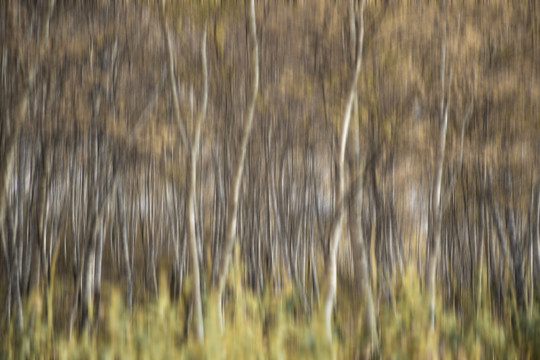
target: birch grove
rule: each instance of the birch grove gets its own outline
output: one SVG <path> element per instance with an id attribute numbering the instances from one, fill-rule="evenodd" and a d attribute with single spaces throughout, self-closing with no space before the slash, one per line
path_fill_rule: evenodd
<path id="1" fill-rule="evenodd" d="M 168 341 L 185 356 L 213 356 L 219 347 L 228 358 L 240 354 L 274 358 L 318 355 L 326 358 L 494 356 L 534 357 L 539 353 L 533 338 L 538 320 L 540 273 L 540 201 L 538 100 L 540 96 L 538 30 L 540 7 L 533 2 L 418 2 L 347 0 L 285 1 L 183 1 L 75 2 L 51 0 L 33 2 L 8 0 L 0 6 L 0 335 L 0 357 L 17 357 L 14 351 L 43 328 L 44 356 L 61 357 L 55 346 L 74 346 L 84 339 L 97 344 L 114 335 L 130 346 L 160 330 L 147 344 Z M 127 319 L 134 329 L 120 331 L 112 326 Z M 248 345 L 265 355 L 233 350 Z M 144 318 L 146 335 L 137 332 Z M 27 355 L 42 348 L 33 344 Z"/>

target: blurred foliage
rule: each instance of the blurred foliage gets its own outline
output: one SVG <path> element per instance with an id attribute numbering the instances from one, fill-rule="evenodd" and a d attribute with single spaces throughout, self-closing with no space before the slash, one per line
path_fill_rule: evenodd
<path id="1" fill-rule="evenodd" d="M 166 62 L 157 8 L 164 4 L 167 22 L 172 31 L 181 101 L 187 113 L 201 93 L 200 40 L 206 26 L 210 84 L 208 119 L 202 131 L 201 168 L 200 201 L 201 216 L 212 212 L 212 200 L 219 183 L 228 181 L 230 163 L 245 105 L 249 64 L 244 2 L 220 0 L 58 2 L 51 23 L 51 50 L 45 57 L 31 99 L 20 148 L 28 159 L 26 192 L 17 195 L 14 184 L 8 207 L 14 214 L 20 205 L 29 210 L 36 179 L 40 176 L 41 143 L 51 142 L 51 156 L 56 164 L 49 179 L 51 200 L 72 193 L 68 201 L 50 200 L 48 227 L 73 223 L 76 230 L 65 230 L 57 281 L 41 296 L 24 296 L 24 331 L 18 334 L 11 324 L 0 331 L 0 358 L 321 358 L 364 358 L 371 353 L 358 289 L 340 276 L 334 324 L 334 344 L 327 344 L 313 295 L 313 311 L 305 314 L 291 279 L 284 275 L 277 286 L 270 270 L 265 268 L 263 287 L 255 292 L 240 276 L 260 268 L 246 264 L 253 252 L 243 250 L 230 279 L 223 326 L 204 289 L 205 344 L 197 343 L 191 331 L 190 278 L 187 274 L 179 299 L 171 301 L 163 278 L 156 298 L 145 283 L 145 238 L 160 242 L 159 257 L 171 262 L 170 240 L 183 213 L 164 210 L 156 215 L 140 205 L 142 197 L 145 204 L 180 203 L 181 196 L 169 195 L 185 188 L 185 167 L 177 133 L 172 130 L 170 91 L 157 85 Z M 376 302 L 382 358 L 540 358 L 540 309 L 537 298 L 518 311 L 505 262 L 495 260 L 483 274 L 480 266 L 467 248 L 464 222 L 479 223 L 476 211 L 467 212 L 465 203 L 483 197 L 483 190 L 474 188 L 483 178 L 475 168 L 487 163 L 494 175 L 493 196 L 501 205 L 508 203 L 501 190 L 504 167 L 509 167 L 515 177 L 513 208 L 523 219 L 528 207 L 528 183 L 537 182 L 540 92 L 538 43 L 540 8 L 535 1 L 449 1 L 445 13 L 435 1 L 366 1 L 363 67 L 358 86 L 358 124 L 363 155 L 373 159 L 373 178 L 385 200 L 395 193 L 404 246 L 412 247 L 407 263 L 425 263 L 424 244 L 415 233 L 421 205 L 408 207 L 412 185 L 428 193 L 427 179 L 438 132 L 442 25 L 445 18 L 448 67 L 453 70 L 453 80 L 447 87 L 452 96 L 447 150 L 449 179 L 458 153 L 463 150 L 463 167 L 453 191 L 458 204 L 443 215 L 450 230 L 456 224 L 462 232 L 448 232 L 458 253 L 449 263 L 448 286 L 440 285 L 436 328 L 430 329 L 427 296 L 421 282 L 422 266 L 388 276 L 374 225 L 368 234 L 371 276 Z M 345 91 L 350 83 L 351 61 L 346 1 L 256 1 L 261 80 L 246 180 L 246 196 L 266 193 L 266 183 L 286 183 L 275 191 L 288 201 L 313 151 L 314 176 L 319 183 L 321 203 L 331 198 L 333 143 L 340 130 Z M 65 330 L 73 285 L 68 278 L 76 259 L 69 256 L 73 241 L 87 234 L 87 199 L 94 196 L 93 187 L 81 184 L 95 176 L 89 169 L 105 168 L 111 151 L 122 155 L 126 207 L 134 211 L 129 237 L 137 244 L 132 261 L 136 286 L 133 314 L 125 309 L 114 251 L 105 253 L 103 299 L 94 333 L 68 339 Z M 2 82 L 0 89 L 0 161 L 12 127 L 13 95 L 21 85 L 19 73 L 32 58 L 37 16 L 31 2 L 9 2 L 1 8 Z M 154 91 L 159 95 L 133 145 L 126 136 L 150 103 Z M 221 237 L 209 234 L 211 216 L 204 216 L 205 249 L 213 247 Z M 210 283 L 211 251 L 205 252 L 204 288 Z M 4 258 L 0 259 L 0 295 L 7 293 Z M 249 250 L 255 237 L 244 229 L 239 244 Z M 471 108 L 472 116 L 460 143 L 463 115 Z M 260 216 L 273 230 L 279 212 Z M 245 210 L 259 216 L 262 202 L 250 206 L 244 198 Z M 275 164 L 291 158 L 290 174 Z M 97 151 L 98 134 L 102 144 L 110 142 L 113 149 Z M 106 221 L 111 235 L 118 219 L 112 215 Z M 274 236 L 289 247 L 285 233 Z M 306 229 L 316 226 L 311 213 Z M 494 278 L 501 282 L 500 302 Z M 316 250 L 315 263 L 323 257 L 317 246 Z M 344 251 L 343 269 L 351 257 Z M 69 163 L 77 165 L 76 170 L 66 171 Z M 276 259 L 278 269 L 288 260 Z M 524 249 L 527 235 L 519 238 Z M 469 268 L 478 271 L 468 279 Z M 23 222 L 33 224 L 32 215 Z"/>
<path id="2" fill-rule="evenodd" d="M 120 290 L 112 287 L 110 299 L 104 306 L 104 313 L 97 333 L 67 339 L 63 331 L 51 331 L 47 324 L 45 303 L 38 297 L 29 298 L 27 305 L 24 331 L 19 335 L 11 326 L 1 341 L 0 357 L 10 359 L 33 358 L 55 358 L 64 359 L 85 358 L 98 359 L 137 358 L 224 359 L 300 358 L 327 359 L 333 357 L 348 359 L 369 357 L 369 337 L 362 329 L 362 312 L 352 296 L 342 286 L 338 296 L 334 329 L 336 341 L 330 346 L 325 338 L 324 329 L 316 311 L 310 319 L 297 317 L 297 311 L 301 306 L 291 288 L 276 296 L 268 288 L 259 295 L 242 288 L 237 267 L 233 272 L 235 285 L 231 290 L 229 301 L 225 307 L 225 319 L 222 331 L 218 315 L 209 306 L 204 313 L 207 332 L 204 344 L 200 344 L 185 326 L 189 311 L 181 299 L 177 304 L 170 301 L 164 274 L 161 278 L 159 295 L 151 301 L 135 308 L 131 316 L 125 308 Z M 537 358 L 540 353 L 540 316 L 537 303 L 532 314 L 520 314 L 520 322 L 509 326 L 491 316 L 489 306 L 483 305 L 467 316 L 451 310 L 442 310 L 439 303 L 437 315 L 439 322 L 433 330 L 430 326 L 428 308 L 428 297 L 421 288 L 418 273 L 410 266 L 401 278 L 394 281 L 392 292 L 396 295 L 392 302 L 380 302 L 379 309 L 381 342 L 380 357 L 385 359 L 418 358 Z"/>

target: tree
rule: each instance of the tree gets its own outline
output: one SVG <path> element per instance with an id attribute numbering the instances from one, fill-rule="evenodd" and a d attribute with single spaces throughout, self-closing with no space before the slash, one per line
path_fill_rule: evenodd
<path id="1" fill-rule="evenodd" d="M 13 130 L 7 140 L 5 151 L 0 167 L 0 236 L 2 236 L 4 224 L 8 190 L 15 166 L 16 150 L 17 150 L 20 133 L 25 121 L 29 95 L 35 84 L 36 75 L 42 59 L 49 45 L 49 26 L 55 4 L 55 0 L 49 0 L 46 7 L 41 13 L 39 36 L 36 47 L 37 51 L 29 62 L 29 66 L 22 75 L 22 82 L 20 85 L 19 90 L 15 96 L 13 118 Z M 22 305 L 20 299 L 19 281 L 18 272 L 17 254 L 13 253 L 14 255 L 11 273 L 11 295 L 16 298 L 17 310 L 16 324 L 18 329 L 22 330 L 23 319 L 22 316 Z M 11 239 L 13 249 L 15 249 L 15 238 Z M 15 19 L 12 19 L 12 24 L 15 25 Z"/>
<path id="2" fill-rule="evenodd" d="M 446 94 L 446 87 L 445 82 L 447 74 L 446 63 L 446 21 L 443 30 L 441 50 L 441 69 L 440 73 L 441 89 L 441 95 L 439 113 L 439 127 L 440 131 L 438 141 L 438 145 L 435 162 L 435 176 L 433 179 L 433 185 L 431 217 L 429 232 L 433 247 L 430 253 L 429 261 L 427 271 L 427 288 L 429 292 L 430 300 L 430 316 L 432 329 L 435 324 L 436 279 L 437 265 L 440 254 L 441 242 L 441 229 L 442 215 L 441 192 L 443 170 L 446 142 L 450 96 Z M 450 78 L 449 85 L 452 81 L 452 72 L 450 69 Z"/>
<path id="3" fill-rule="evenodd" d="M 176 80 L 174 66 L 174 56 L 172 48 L 172 42 L 165 18 L 165 2 L 163 1 L 160 10 L 160 19 L 167 50 L 170 83 L 173 96 L 174 113 L 183 144 L 186 151 L 188 169 L 187 196 L 188 228 L 188 235 L 190 255 L 193 277 L 193 299 L 196 319 L 197 333 L 197 337 L 199 341 L 204 342 L 204 328 L 202 310 L 200 275 L 195 223 L 196 210 L 195 206 L 196 196 L 197 172 L 197 164 L 200 145 L 200 140 L 201 124 L 206 115 L 208 100 L 208 73 L 206 57 L 206 28 L 204 31 L 201 48 L 202 55 L 204 84 L 203 99 L 199 115 L 196 119 L 191 119 L 192 129 L 188 137 L 189 127 L 183 119 L 180 109 L 180 101 L 176 84 Z"/>
<path id="4" fill-rule="evenodd" d="M 241 138 L 233 164 L 233 177 L 230 184 L 228 205 L 227 206 L 225 231 L 222 251 L 219 258 L 219 269 L 216 282 L 215 281 L 217 308 L 221 308 L 221 301 L 225 288 L 229 265 L 236 237 L 238 202 L 241 182 L 248 142 L 253 124 L 255 109 L 255 105 L 259 88 L 259 73 L 258 46 L 256 26 L 255 7 L 254 0 L 250 0 L 249 16 L 250 36 L 252 51 L 251 57 L 252 81 L 251 95 L 248 107 L 247 116 L 245 120 Z"/>
<path id="5" fill-rule="evenodd" d="M 356 98 L 356 89 L 361 68 L 364 31 L 363 24 L 363 16 L 365 1 L 362 0 L 357 11 L 358 21 L 360 25 L 356 48 L 356 57 L 354 70 L 352 80 L 345 104 L 341 125 L 340 139 L 338 147 L 337 172 L 337 185 L 338 189 L 337 194 L 337 203 L 344 207 L 345 197 L 345 152 L 354 99 Z M 331 323 L 332 311 L 336 296 L 337 282 L 337 256 L 342 230 L 344 213 L 338 209 L 338 213 L 335 224 L 330 235 L 329 252 L 326 267 L 326 279 L 327 283 L 324 295 L 324 320 L 327 339 L 332 340 L 332 332 Z"/>

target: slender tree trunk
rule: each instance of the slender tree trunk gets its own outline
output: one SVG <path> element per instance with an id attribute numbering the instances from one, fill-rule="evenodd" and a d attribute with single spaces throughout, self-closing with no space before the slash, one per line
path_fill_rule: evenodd
<path id="1" fill-rule="evenodd" d="M 5 212 L 7 204 L 7 195 L 14 168 L 15 157 L 21 131 L 26 115 L 29 94 L 34 85 L 37 71 L 42 57 L 48 46 L 49 30 L 49 23 L 54 8 L 55 0 L 49 0 L 47 10 L 41 14 L 41 24 L 37 48 L 37 54 L 34 55 L 26 72 L 26 76 L 20 90 L 15 96 L 14 102 L 15 106 L 13 114 L 13 130 L 6 143 L 4 155 L 0 164 L 0 227 L 3 226 L 3 221 L 5 218 Z"/>
<path id="2" fill-rule="evenodd" d="M 175 115 L 181 136 L 187 152 L 187 163 L 188 167 L 187 182 L 187 200 L 188 236 L 190 257 L 193 275 L 193 296 L 192 300 L 194 307 L 197 331 L 197 337 L 200 342 L 204 342 L 204 327 L 202 313 L 201 289 L 196 222 L 196 211 L 197 165 L 200 140 L 200 133 L 201 123 L 205 119 L 208 99 L 208 73 L 206 53 L 206 30 L 205 28 L 202 43 L 202 56 L 203 66 L 204 88 L 202 107 L 199 116 L 193 124 L 193 129 L 192 138 L 190 138 L 180 112 L 180 101 L 178 94 L 174 72 L 174 55 L 172 49 L 171 37 L 166 22 L 165 15 L 164 2 L 160 8 L 160 17 L 163 35 L 165 40 L 168 57 L 169 74 L 169 78 L 173 95 L 173 102 Z"/>
<path id="3" fill-rule="evenodd" d="M 28 104 L 28 100 L 30 92 L 34 86 L 36 75 L 40 62 L 48 44 L 49 30 L 49 24 L 54 6 L 54 0 L 49 0 L 47 10 L 42 12 L 37 50 L 30 62 L 19 91 L 14 98 L 15 107 L 13 113 L 13 129 L 11 134 L 7 139 L 5 148 L 0 165 L 0 233 L 7 233 L 2 231 L 5 223 L 5 219 L 7 203 L 7 197 L 15 166 L 16 153 L 18 147 L 21 130 L 25 120 Z M 22 330 L 23 322 L 22 305 L 19 282 L 19 258 L 17 253 L 16 232 L 14 228 L 12 236 L 7 235 L 11 250 L 12 267 L 10 276 L 11 296 L 15 299 L 17 312 L 16 321 L 16 326 L 18 330 Z"/>
<path id="4" fill-rule="evenodd" d="M 427 273 L 427 287 L 430 299 L 429 305 L 430 319 L 432 329 L 434 328 L 435 322 L 436 275 L 441 245 L 441 224 L 442 220 L 441 189 L 446 141 L 449 101 L 447 98 L 445 101 L 446 53 L 446 27 L 443 28 L 443 39 L 441 61 L 441 85 L 442 91 L 440 107 L 440 117 L 439 124 L 440 128 L 439 141 L 439 147 L 437 151 L 436 165 L 436 171 L 433 186 L 434 190 L 432 195 L 431 208 L 432 217 L 430 223 L 430 236 L 432 240 L 433 249 L 430 252 Z"/>
<path id="5" fill-rule="evenodd" d="M 130 263 L 129 250 L 127 228 L 127 218 L 124 210 L 123 195 L 122 189 L 123 188 L 119 187 L 117 193 L 117 205 L 118 215 L 120 223 L 119 225 L 121 234 L 121 249 L 124 266 L 124 270 L 126 278 L 126 306 L 130 313 L 132 312 L 133 291 L 132 274 Z"/>
<path id="6" fill-rule="evenodd" d="M 95 270 L 96 249 L 97 233 L 99 225 L 99 221 L 96 219 L 91 227 L 92 232 L 88 238 L 86 244 L 87 244 L 85 249 L 82 269 L 80 269 L 82 276 L 81 303 L 81 317 L 79 325 L 79 331 L 88 330 L 89 325 L 88 321 L 92 308 L 93 290 Z M 93 215 L 97 218 L 97 214 Z"/>
<path id="7" fill-rule="evenodd" d="M 99 311 L 101 296 L 101 284 L 103 249 L 104 236 L 106 231 L 105 226 L 102 221 L 100 228 L 98 232 L 98 237 L 96 245 L 96 253 L 94 273 L 93 296 L 93 300 L 94 318 L 93 320 L 94 324 L 94 328 L 97 329 L 99 315 Z"/>
<path id="8" fill-rule="evenodd" d="M 525 304 L 525 298 L 524 291 L 525 283 L 523 271 L 522 251 L 518 242 L 514 213 L 510 206 L 510 202 L 512 197 L 512 180 L 508 167 L 505 171 L 505 191 L 509 197 L 506 202 L 505 211 L 506 229 L 507 229 L 510 254 L 513 275 L 514 287 L 515 288 L 517 305 L 519 308 L 523 308 Z"/>
<path id="9" fill-rule="evenodd" d="M 360 8 L 357 14 L 359 18 L 359 28 L 357 42 L 356 64 L 354 70 L 352 82 L 348 94 L 343 115 L 339 146 L 339 151 L 337 169 L 338 199 L 337 204 L 345 202 L 345 190 L 344 167 L 345 152 L 348 133 L 354 99 L 356 98 L 356 89 L 362 63 L 362 54 L 364 34 L 363 16 L 365 0 L 361 0 Z M 331 326 L 332 311 L 336 296 L 337 282 L 337 255 L 342 233 L 344 211 L 338 211 L 338 216 L 337 221 L 330 234 L 330 238 L 328 260 L 326 266 L 326 277 L 327 281 L 324 293 L 324 320 L 327 339 L 332 341 L 332 330 Z"/>
<path id="10" fill-rule="evenodd" d="M 537 185 L 536 194 L 536 207 L 534 223 L 534 228 L 533 249 L 536 266 L 534 267 L 535 277 L 536 278 L 535 283 L 538 288 L 540 285 L 540 185 Z"/>
<path id="11" fill-rule="evenodd" d="M 23 331 L 24 319 L 22 305 L 19 282 L 19 277 L 18 264 L 19 258 L 17 252 L 16 224 L 17 220 L 16 218 L 13 222 L 9 213 L 6 220 L 8 222 L 7 227 L 6 235 L 8 239 L 8 251 L 10 254 L 11 260 L 10 264 L 11 268 L 9 272 L 10 278 L 9 284 L 10 288 L 11 301 L 14 302 L 15 322 L 15 328 L 19 333 Z"/>
<path id="12" fill-rule="evenodd" d="M 246 119 L 244 125 L 241 141 L 238 147 L 236 155 L 234 159 L 233 176 L 230 186 L 226 218 L 225 237 L 219 262 L 219 266 L 218 277 L 216 282 L 217 298 L 216 298 L 218 309 L 221 307 L 221 300 L 225 287 L 229 265 L 232 256 L 232 252 L 236 237 L 237 219 L 238 201 L 242 176 L 248 141 L 251 133 L 255 109 L 255 102 L 257 97 L 259 85 L 259 73 L 258 44 L 256 30 L 256 26 L 255 7 L 254 0 L 250 0 L 249 18 L 251 47 L 252 47 L 251 66 L 253 72 L 252 77 L 252 91 Z"/>
<path id="13" fill-rule="evenodd" d="M 68 332 L 70 338 L 75 321 L 78 301 L 80 294 L 81 310 L 81 314 L 79 326 L 79 331 L 89 330 L 89 311 L 93 301 L 97 244 L 100 228 L 103 218 L 103 214 L 110 197 L 113 196 L 116 191 L 118 171 L 116 166 L 113 165 L 111 173 L 104 175 L 108 177 L 105 182 L 96 200 L 95 206 L 89 207 L 95 209 L 94 213 L 90 215 L 89 226 L 90 233 L 88 235 L 83 259 L 77 275 L 76 288 L 71 311 Z"/>
<path id="14" fill-rule="evenodd" d="M 47 199 L 47 186 L 52 164 L 49 157 L 49 147 L 47 143 L 42 146 L 41 163 L 41 168 L 39 180 L 37 186 L 37 191 L 36 208 L 37 212 L 35 218 L 36 224 L 35 226 L 36 230 L 35 245 L 37 262 L 36 267 L 39 266 L 39 271 L 34 270 L 38 276 L 43 271 L 44 278 L 47 279 L 48 265 L 49 261 L 47 257 L 45 231 L 45 225 L 47 221 L 46 213 Z M 39 277 L 37 282 L 31 283 L 30 293 L 31 292 L 36 289 L 32 286 L 39 285 Z"/>
<path id="15" fill-rule="evenodd" d="M 355 185 L 359 188 L 349 200 L 349 223 L 354 262 L 355 275 L 358 285 L 362 292 L 366 312 L 365 317 L 366 317 L 368 330 L 371 338 L 371 345 L 373 350 L 377 352 L 378 346 L 378 337 L 376 320 L 367 256 L 363 234 L 362 222 L 363 184 L 363 173 L 361 169 L 360 140 L 359 134 L 360 118 L 355 127 L 353 124 L 353 158 L 351 164 L 351 173 L 358 185 Z"/>
<path id="16" fill-rule="evenodd" d="M 204 80 L 204 96 L 201 113 L 195 124 L 194 137 L 191 150 L 188 155 L 189 176 L 188 183 L 188 235 L 190 247 L 191 262 L 193 274 L 193 298 L 196 321 L 197 337 L 199 341 L 204 342 L 204 329 L 202 312 L 201 289 L 198 250 L 198 244 L 196 234 L 196 221 L 195 217 L 196 211 L 196 188 L 197 184 L 196 179 L 197 163 L 199 148 L 201 123 L 205 116 L 208 96 L 208 76 L 206 60 L 206 30 L 205 30 L 202 43 L 203 72 Z"/>

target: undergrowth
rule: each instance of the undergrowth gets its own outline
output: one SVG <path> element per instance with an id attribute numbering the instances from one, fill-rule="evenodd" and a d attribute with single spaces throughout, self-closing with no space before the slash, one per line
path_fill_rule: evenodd
<path id="1" fill-rule="evenodd" d="M 440 300 L 437 307 L 436 324 L 432 329 L 429 319 L 428 295 L 424 293 L 414 268 L 409 268 L 401 277 L 392 282 L 392 299 L 378 302 L 378 325 L 380 337 L 380 348 L 378 354 L 369 348 L 369 338 L 363 328 L 363 312 L 357 299 L 343 289 L 339 290 L 334 319 L 334 335 L 332 344 L 326 341 L 323 324 L 316 310 L 309 314 L 302 313 L 302 308 L 293 289 L 284 289 L 279 295 L 268 290 L 257 294 L 242 288 L 237 275 L 228 297 L 222 326 L 216 309 L 212 309 L 210 300 L 205 298 L 205 343 L 199 344 L 185 323 L 191 324 L 188 305 L 181 299 L 172 303 L 163 277 L 157 298 L 137 307 L 131 313 L 124 307 L 122 292 L 113 286 L 103 304 L 101 319 L 91 334 L 84 334 L 68 339 L 65 330 L 54 327 L 47 316 L 47 303 L 37 296 L 31 297 L 25 305 L 25 320 L 22 332 L 16 331 L 12 325 L 5 329 L 1 341 L 0 358 L 116 359 L 121 358 L 146 359 L 174 358 L 185 359 L 276 359 L 296 358 L 325 359 L 333 358 L 346 359 L 377 357 L 388 359 L 421 358 L 540 358 L 540 318 L 537 305 L 527 312 L 515 315 L 512 322 L 491 315 L 490 307 L 484 302 L 473 311 L 443 310 Z M 464 303 L 472 300 L 462 299 Z"/>

